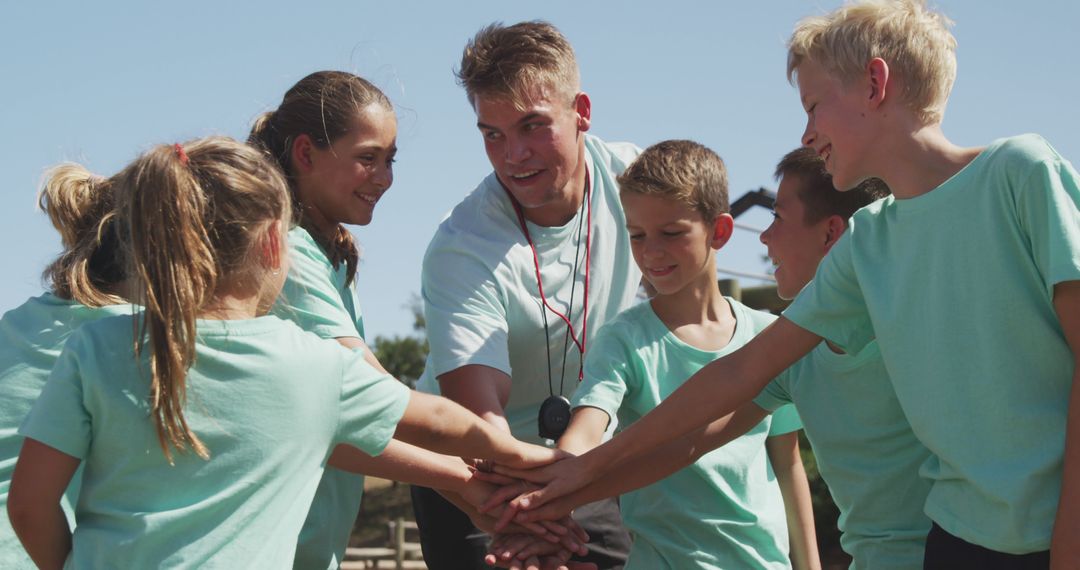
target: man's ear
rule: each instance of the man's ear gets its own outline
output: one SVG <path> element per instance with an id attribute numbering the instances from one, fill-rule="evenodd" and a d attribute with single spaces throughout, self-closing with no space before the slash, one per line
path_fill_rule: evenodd
<path id="1" fill-rule="evenodd" d="M 591 101 L 586 92 L 579 92 L 575 97 L 574 103 L 575 111 L 577 115 L 577 127 L 579 132 L 585 132 L 589 130 L 591 123 Z"/>
<path id="2" fill-rule="evenodd" d="M 720 249 L 729 241 L 733 233 L 734 225 L 733 217 L 729 213 L 724 213 L 717 216 L 713 223 L 713 227 L 710 246 L 715 249 Z"/>
<path id="3" fill-rule="evenodd" d="M 868 101 L 872 108 L 876 108 L 885 102 L 887 93 L 891 87 L 890 81 L 891 77 L 888 65 L 882 58 L 873 58 L 867 66 L 868 96 Z"/>

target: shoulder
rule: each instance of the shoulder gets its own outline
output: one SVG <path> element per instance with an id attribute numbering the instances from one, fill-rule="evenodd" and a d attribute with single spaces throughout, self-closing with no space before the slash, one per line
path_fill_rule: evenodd
<path id="1" fill-rule="evenodd" d="M 308 260 L 316 262 L 327 267 L 331 267 L 330 261 L 327 255 L 306 229 L 300 226 L 296 226 L 288 232 L 289 250 L 294 257 L 293 262 L 298 257 L 304 260 Z"/>
<path id="2" fill-rule="evenodd" d="M 74 330 L 66 342 L 65 347 L 71 350 L 80 351 L 91 351 L 97 353 L 114 353 L 120 350 L 129 351 L 138 329 L 140 313 L 136 315 L 128 314 L 114 315 L 87 322 Z"/>
<path id="3" fill-rule="evenodd" d="M 657 319 L 648 302 L 641 302 L 624 310 L 603 325 L 590 341 L 590 349 L 609 351 L 614 350 L 618 347 L 624 347 L 631 351 L 650 345 L 663 335 L 654 326 Z"/>
<path id="4" fill-rule="evenodd" d="M 758 333 L 776 320 L 777 316 L 765 311 L 752 309 L 739 301 L 729 297 L 725 297 L 730 304 L 734 315 L 739 323 L 745 322 L 748 323 L 753 333 Z"/>
<path id="5" fill-rule="evenodd" d="M 591 157 L 595 166 L 617 175 L 626 169 L 629 164 L 642 152 L 641 148 L 631 143 L 625 142 L 608 143 L 593 135 L 585 135 L 585 146 Z"/>
<path id="6" fill-rule="evenodd" d="M 466 256 L 485 261 L 485 265 L 495 266 L 504 258 L 508 250 L 523 240 L 514 210 L 493 172 L 446 215 L 437 228 L 425 252 L 424 266 Z"/>
<path id="7" fill-rule="evenodd" d="M 1040 135 L 1030 133 L 996 140 L 987 147 L 986 152 L 991 155 L 995 162 L 1009 164 L 1025 164 L 1047 160 L 1057 160 L 1062 158 L 1059 153 Z"/>
<path id="8" fill-rule="evenodd" d="M 1066 161 L 1042 136 L 1035 134 L 1025 134 L 996 140 L 988 146 L 975 160 L 981 162 L 981 169 L 992 178 L 1008 180 L 1013 187 L 1020 187 L 1030 174 L 1040 169 L 1050 168 L 1055 169 L 1061 163 Z"/>

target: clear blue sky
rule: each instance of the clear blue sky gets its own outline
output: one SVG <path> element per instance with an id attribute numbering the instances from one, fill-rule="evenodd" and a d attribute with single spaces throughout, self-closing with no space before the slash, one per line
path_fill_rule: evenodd
<path id="1" fill-rule="evenodd" d="M 379 205 L 372 225 L 353 228 L 364 248 L 359 291 L 369 336 L 409 333 L 411 317 L 404 305 L 419 288 L 420 260 L 439 219 L 489 171 L 474 117 L 452 75 L 466 39 L 489 22 L 547 19 L 562 29 L 577 49 L 584 88 L 593 99 L 593 133 L 609 140 L 629 140 L 645 146 L 666 138 L 693 138 L 715 149 L 728 163 L 733 198 L 760 186 L 774 187 L 771 175 L 776 160 L 798 144 L 804 118 L 795 90 L 786 82 L 784 42 L 798 18 L 832 9 L 839 1 L 550 1 L 240 2 L 188 0 L 167 2 L 6 2 L 0 11 L 0 125 L 6 137 L 0 157 L 0 234 L 4 270 L 0 285 L 0 311 L 8 310 L 41 291 L 40 271 L 59 250 L 59 238 L 33 204 L 43 169 L 73 159 L 104 175 L 113 173 L 150 145 L 215 134 L 244 138 L 253 117 L 277 104 L 286 89 L 305 74 L 320 69 L 344 69 L 363 75 L 381 87 L 398 106 L 400 151 L 394 187 Z M 1080 19 L 1080 3 L 1064 0 L 942 0 L 937 3 L 957 24 L 959 75 L 945 120 L 945 131 L 957 144 L 977 146 L 999 137 L 1028 132 L 1042 133 L 1067 159 L 1080 163 L 1080 80 L 1076 68 L 1080 45 L 1073 28 Z M 720 265 L 759 273 L 765 270 L 756 236 L 743 234 L 720 252 Z M 741 220 L 764 228 L 768 216 L 761 213 Z"/>

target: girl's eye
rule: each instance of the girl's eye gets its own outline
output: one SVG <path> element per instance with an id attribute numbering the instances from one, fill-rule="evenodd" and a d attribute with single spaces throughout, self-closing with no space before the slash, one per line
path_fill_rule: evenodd
<path id="1" fill-rule="evenodd" d="M 780 219 L 780 215 L 776 212 L 774 210 L 771 214 L 774 219 Z"/>
<path id="2" fill-rule="evenodd" d="M 488 131 L 483 134 L 484 138 L 487 140 L 493 141 L 498 139 L 499 137 L 499 133 L 494 131 Z"/>
<path id="3" fill-rule="evenodd" d="M 636 241 L 643 239 L 644 235 L 642 234 L 630 234 L 629 236 L 631 240 Z"/>
<path id="4" fill-rule="evenodd" d="M 684 234 L 684 232 L 680 231 L 666 231 L 662 234 L 667 237 L 678 237 Z"/>

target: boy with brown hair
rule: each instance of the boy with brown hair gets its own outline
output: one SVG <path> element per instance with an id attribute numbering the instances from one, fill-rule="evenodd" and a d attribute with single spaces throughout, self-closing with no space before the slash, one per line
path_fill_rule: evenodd
<path id="1" fill-rule="evenodd" d="M 915 0 L 857 3 L 799 24 L 790 42 L 788 71 L 796 79 L 808 121 L 802 142 L 823 157 L 836 186 L 844 191 L 870 176 L 883 179 L 895 195 L 858 212 L 807 288 L 776 323 L 741 350 L 704 368 L 651 414 L 587 456 L 557 463 L 555 485 L 524 500 L 532 506 L 580 485 L 605 468 L 654 447 L 726 413 L 751 398 L 770 379 L 826 338 L 848 352 L 857 352 L 876 338 L 900 403 L 916 435 L 932 453 L 921 472 L 932 484 L 925 510 L 934 523 L 926 544 L 926 568 L 1080 567 L 1080 449 L 1080 390 L 1073 391 L 1080 369 L 1080 174 L 1042 139 L 1032 134 L 999 140 L 984 148 L 962 148 L 945 139 L 940 122 L 955 73 L 955 44 L 946 19 Z"/>
<path id="2" fill-rule="evenodd" d="M 776 318 L 723 296 L 716 283 L 716 252 L 726 244 L 733 227 L 728 205 L 726 168 L 719 156 L 701 144 L 684 140 L 670 140 L 648 147 L 618 178 L 634 259 L 655 294 L 649 301 L 627 309 L 598 332 L 585 362 L 585 379 L 573 399 L 573 418 L 558 447 L 578 455 L 600 444 L 608 427 L 616 422 L 623 427 L 643 416 L 703 365 L 738 348 Z M 626 568 L 790 568 L 793 559 L 799 569 L 819 568 L 807 482 L 798 453 L 799 418 L 791 407 L 760 420 L 722 451 L 701 456 L 691 465 L 651 485 L 621 496 L 623 519 L 635 538 Z M 794 549 L 789 560 L 789 532 Z"/>

